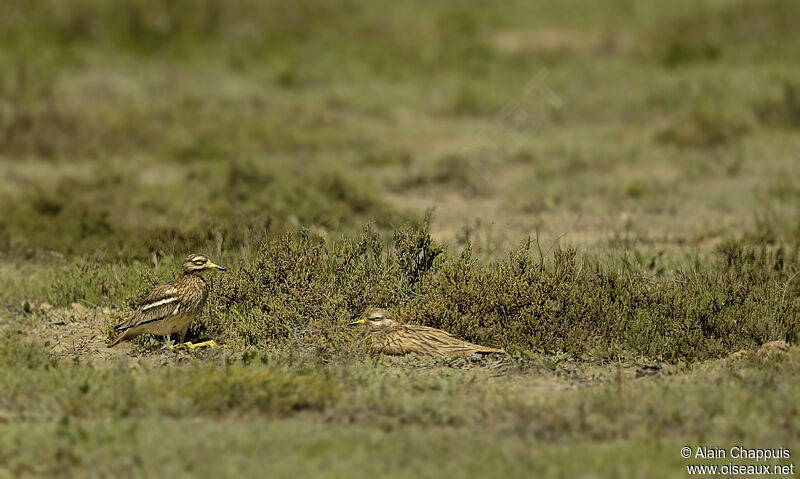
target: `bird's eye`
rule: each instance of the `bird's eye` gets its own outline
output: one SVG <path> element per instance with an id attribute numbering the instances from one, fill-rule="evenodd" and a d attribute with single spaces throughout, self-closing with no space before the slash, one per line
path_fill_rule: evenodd
<path id="1" fill-rule="evenodd" d="M 204 261 L 200 260 L 196 260 L 195 259 L 194 264 L 199 265 L 205 264 L 204 263 Z"/>

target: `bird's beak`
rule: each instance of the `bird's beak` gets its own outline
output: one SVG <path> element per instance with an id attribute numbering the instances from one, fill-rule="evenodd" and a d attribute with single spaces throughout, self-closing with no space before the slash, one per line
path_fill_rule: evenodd
<path id="1" fill-rule="evenodd" d="M 229 270 L 225 267 L 221 266 L 214 263 L 209 263 L 207 267 L 207 268 L 212 269 L 216 269 L 223 272 Z"/>
<path id="2" fill-rule="evenodd" d="M 366 323 L 366 320 L 363 318 L 361 318 L 357 320 L 350 323 L 349 326 L 355 326 L 362 325 Z"/>

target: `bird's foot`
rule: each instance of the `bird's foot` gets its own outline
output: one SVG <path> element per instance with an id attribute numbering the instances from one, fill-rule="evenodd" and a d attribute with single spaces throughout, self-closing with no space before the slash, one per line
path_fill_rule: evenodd
<path id="1" fill-rule="evenodd" d="M 213 340 L 209 340 L 195 344 L 190 342 L 183 343 L 183 346 L 190 349 L 194 349 L 206 347 L 209 348 L 218 348 L 217 343 Z"/>
<path id="2" fill-rule="evenodd" d="M 214 340 L 210 340 L 198 343 L 193 343 L 189 341 L 182 343 L 176 344 L 171 340 L 165 343 L 165 348 L 171 350 L 181 350 L 196 349 L 205 347 L 210 348 L 218 348 L 217 344 Z"/>

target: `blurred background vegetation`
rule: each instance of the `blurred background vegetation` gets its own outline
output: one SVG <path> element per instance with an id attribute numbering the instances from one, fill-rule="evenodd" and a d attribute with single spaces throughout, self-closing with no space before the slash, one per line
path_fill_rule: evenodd
<path id="1" fill-rule="evenodd" d="M 558 239 L 596 251 L 642 248 L 652 250 L 705 249 L 749 229 L 772 241 L 798 238 L 798 128 L 800 124 L 800 70 L 795 59 L 800 33 L 792 24 L 800 9 L 792 0 L 688 2 L 506 2 L 486 8 L 481 2 L 411 2 L 401 5 L 356 1 L 317 2 L 132 0 L 117 4 L 93 0 L 28 2 L 10 0 L 3 3 L 0 32 L 0 252 L 29 258 L 49 252 L 70 255 L 99 254 L 126 261 L 211 247 L 215 250 L 253 249 L 271 231 L 301 225 L 324 231 L 355 231 L 371 219 L 384 229 L 420 219 L 426 208 L 436 207 L 432 222 L 433 237 L 452 245 L 471 243 L 478 255 L 500 254 L 537 230 L 544 241 Z"/>

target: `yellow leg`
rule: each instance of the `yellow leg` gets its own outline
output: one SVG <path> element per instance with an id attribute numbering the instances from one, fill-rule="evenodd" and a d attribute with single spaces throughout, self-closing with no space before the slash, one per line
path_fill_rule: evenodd
<path id="1" fill-rule="evenodd" d="M 204 347 L 213 348 L 217 348 L 218 346 L 216 342 L 212 340 L 206 341 L 200 343 L 194 344 L 191 342 L 184 342 L 185 336 L 187 332 L 188 328 L 179 332 L 180 338 L 180 344 L 175 345 L 170 341 L 167 347 L 172 350 L 179 349 L 195 349 Z"/>
<path id="2" fill-rule="evenodd" d="M 218 347 L 217 343 L 213 340 L 210 340 L 206 341 L 194 344 L 190 342 L 184 343 L 183 345 L 188 348 L 193 349 L 205 347 L 212 348 L 218 348 Z"/>
<path id="3" fill-rule="evenodd" d="M 164 348 L 172 350 L 173 349 L 175 349 L 175 346 L 170 334 L 165 334 L 163 335 L 164 341 Z"/>
<path id="4" fill-rule="evenodd" d="M 174 345 L 169 346 L 169 349 L 174 350 L 192 349 L 196 349 L 205 347 L 212 348 L 218 348 L 217 343 L 213 340 L 210 340 L 199 343 L 186 342 Z"/>
<path id="5" fill-rule="evenodd" d="M 179 344 L 172 346 L 171 344 L 168 349 L 174 350 L 178 350 L 194 348 L 191 342 L 186 342 L 184 341 L 186 333 L 188 328 L 179 332 Z"/>

